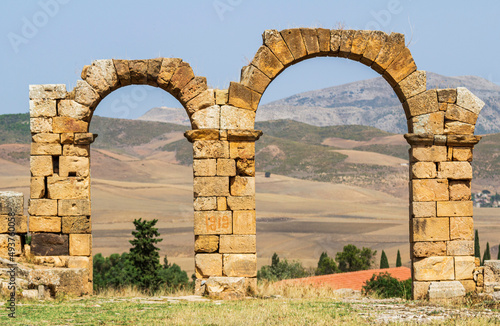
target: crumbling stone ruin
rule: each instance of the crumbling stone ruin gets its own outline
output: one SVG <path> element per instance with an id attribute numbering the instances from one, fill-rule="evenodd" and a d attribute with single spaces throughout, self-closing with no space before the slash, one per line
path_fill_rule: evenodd
<path id="1" fill-rule="evenodd" d="M 242 68 L 240 82 L 231 82 L 227 90 L 209 89 L 205 78 L 196 76 L 188 63 L 176 58 L 160 58 L 144 60 L 97 60 L 84 68 L 75 88 L 68 92 L 64 84 L 30 85 L 31 138 L 31 190 L 29 204 L 29 230 L 32 234 L 32 253 L 39 264 L 57 267 L 87 269 L 85 291 L 77 293 L 92 293 L 92 254 L 90 180 L 90 145 L 97 136 L 88 132 L 94 110 L 102 99 L 117 88 L 133 84 L 148 85 L 161 88 L 179 100 L 190 119 L 193 128 L 184 134 L 193 145 L 195 263 L 198 293 L 243 295 L 256 287 L 255 143 L 263 132 L 254 129 L 255 116 L 261 96 L 274 78 L 288 67 L 306 59 L 323 56 L 342 57 L 357 61 L 374 69 L 392 86 L 400 101 L 407 118 L 408 132 L 405 136 L 410 145 L 410 184 L 409 219 L 414 299 L 429 298 L 429 289 L 446 288 L 450 296 L 461 296 L 466 292 L 485 289 L 477 276 L 478 265 L 473 256 L 473 217 L 471 191 L 473 147 L 482 137 L 474 135 L 475 123 L 484 103 L 465 88 L 447 89 L 426 89 L 426 71 L 418 70 L 402 34 L 357 30 L 333 30 L 318 28 L 296 28 L 279 31 L 267 29 L 263 34 L 263 45 L 259 48 L 250 64 Z M 20 217 L 19 233 L 26 232 L 24 217 Z"/>

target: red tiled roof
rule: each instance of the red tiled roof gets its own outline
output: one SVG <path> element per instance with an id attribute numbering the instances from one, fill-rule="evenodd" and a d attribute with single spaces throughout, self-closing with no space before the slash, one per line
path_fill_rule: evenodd
<path id="1" fill-rule="evenodd" d="M 309 285 L 328 286 L 335 290 L 340 289 L 347 288 L 355 290 L 361 290 L 366 281 L 370 279 L 373 274 L 377 274 L 385 272 L 389 273 L 391 276 L 396 278 L 401 281 L 411 278 L 411 272 L 410 268 L 404 267 L 396 267 L 398 268 L 375 269 L 352 272 L 340 273 L 327 275 L 315 276 L 304 278 L 285 280 L 279 282 L 276 284 L 302 284 Z"/>

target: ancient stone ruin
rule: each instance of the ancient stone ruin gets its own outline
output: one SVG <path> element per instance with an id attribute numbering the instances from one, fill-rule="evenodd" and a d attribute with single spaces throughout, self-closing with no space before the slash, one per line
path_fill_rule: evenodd
<path id="1" fill-rule="evenodd" d="M 160 58 L 144 60 L 97 60 L 85 67 L 73 90 L 67 91 L 64 84 L 30 85 L 31 143 L 31 190 L 29 204 L 29 231 L 32 235 L 31 251 L 37 264 L 60 268 L 85 268 L 88 272 L 83 276 L 85 285 L 77 294 L 92 293 L 92 250 L 90 184 L 90 146 L 96 136 L 88 132 L 95 108 L 103 98 L 118 88 L 132 84 L 149 85 L 161 88 L 176 98 L 184 107 L 193 127 L 184 134 L 193 145 L 195 261 L 198 293 L 227 291 L 240 296 L 252 290 L 256 283 L 255 143 L 263 132 L 254 129 L 255 116 L 261 96 L 274 78 L 288 67 L 306 59 L 323 56 L 342 57 L 357 61 L 374 69 L 392 86 L 407 117 L 408 132 L 405 136 L 410 145 L 410 182 L 409 219 L 414 299 L 429 297 L 429 289 L 442 287 L 456 289 L 449 296 L 459 296 L 470 291 L 482 291 L 485 285 L 473 255 L 473 217 L 471 190 L 473 147 L 482 137 L 474 135 L 475 122 L 484 103 L 465 88 L 447 89 L 426 89 L 426 71 L 418 70 L 402 34 L 357 30 L 333 30 L 318 28 L 298 28 L 282 30 L 266 30 L 263 34 L 263 43 L 248 66 L 242 68 L 240 82 L 231 82 L 227 90 L 209 89 L 205 78 L 196 76 L 188 63 L 176 58 Z M 19 215 L 19 232 L 22 236 L 27 230 L 26 217 Z"/>

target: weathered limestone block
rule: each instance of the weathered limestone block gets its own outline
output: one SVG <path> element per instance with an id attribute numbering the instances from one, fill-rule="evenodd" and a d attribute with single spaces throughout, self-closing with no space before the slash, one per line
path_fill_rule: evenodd
<path id="1" fill-rule="evenodd" d="M 177 69 L 182 60 L 178 58 L 163 58 L 160 70 L 158 75 L 157 82 L 160 87 L 164 89 L 166 89 L 167 88 L 174 73 Z"/>
<path id="2" fill-rule="evenodd" d="M 404 34 L 396 33 L 392 33 L 387 37 L 386 41 L 378 54 L 371 67 L 376 71 L 382 74 L 398 56 L 405 47 L 405 39 Z"/>
<path id="3" fill-rule="evenodd" d="M 195 273 L 197 278 L 206 278 L 212 276 L 222 276 L 222 254 L 214 253 L 209 254 L 207 253 L 200 253 L 195 255 Z"/>
<path id="4" fill-rule="evenodd" d="M 471 147 L 453 147 L 452 156 L 454 161 L 472 161 L 473 156 Z"/>
<path id="5" fill-rule="evenodd" d="M 179 98 L 181 102 L 182 103 L 186 103 L 208 89 L 207 85 L 207 81 L 205 77 L 195 77 L 180 91 Z"/>
<path id="6" fill-rule="evenodd" d="M 47 194 L 50 199 L 84 199 L 90 197 L 90 182 L 89 178 L 75 177 L 63 177 L 54 176 L 50 177 L 47 177 Z"/>
<path id="7" fill-rule="evenodd" d="M 133 84 L 143 84 L 141 85 L 147 84 L 147 60 L 129 60 L 128 62 L 130 74 L 131 82 Z"/>
<path id="8" fill-rule="evenodd" d="M 471 199 L 471 197 L 470 180 L 460 180 L 456 181 L 449 181 L 450 200 L 455 201 L 467 201 Z"/>
<path id="9" fill-rule="evenodd" d="M 412 244 L 413 257 L 421 258 L 435 256 L 446 256 L 447 250 L 446 241 L 441 241 L 433 242 L 427 241 L 429 242 L 416 242 Z"/>
<path id="10" fill-rule="evenodd" d="M 443 134 L 444 130 L 444 112 L 432 112 L 434 113 L 425 114 L 413 117 L 412 120 L 412 128 L 413 133 L 422 134 Z"/>
<path id="11" fill-rule="evenodd" d="M 184 133 L 184 135 L 188 140 L 189 141 L 193 143 L 196 141 L 217 140 L 225 140 L 219 135 L 223 132 L 216 129 L 199 129 L 197 130 L 189 130 Z M 209 145 L 215 143 L 205 143 Z"/>
<path id="12" fill-rule="evenodd" d="M 91 256 L 92 238 L 91 234 L 69 234 L 69 254 L 72 256 Z"/>
<path id="13" fill-rule="evenodd" d="M 236 176 L 232 178 L 231 177 L 230 187 L 232 196 L 251 196 L 255 194 L 255 178 L 253 177 L 248 177 Z"/>
<path id="14" fill-rule="evenodd" d="M 87 76 L 86 80 L 91 86 L 95 86 L 89 81 L 89 76 L 96 74 L 96 73 L 102 77 L 107 85 L 108 89 L 104 92 L 110 92 L 120 87 L 118 76 L 112 59 L 107 59 L 103 60 L 97 60 L 93 61 L 87 72 Z M 101 88 L 104 88 L 104 85 L 100 85 Z"/>
<path id="15" fill-rule="evenodd" d="M 232 211 L 194 211 L 194 231 L 195 235 L 227 234 L 232 234 Z"/>
<path id="16" fill-rule="evenodd" d="M 15 227 L 14 225 L 15 231 L 15 233 L 19 234 L 22 233 L 27 233 L 27 216 L 21 215 L 14 216 Z M 9 220 L 10 216 L 6 215 L 0 215 L 0 233 L 9 233 Z"/>
<path id="17" fill-rule="evenodd" d="M 242 68 L 241 73 L 241 78 L 240 80 L 241 84 L 258 93 L 263 94 L 265 90 L 271 81 L 269 77 L 260 70 L 253 65 L 249 65 Z"/>
<path id="18" fill-rule="evenodd" d="M 429 301 L 450 300 L 448 299 L 459 298 L 464 297 L 466 293 L 465 289 L 462 284 L 458 281 L 450 281 L 446 282 L 431 282 L 429 286 L 429 290 L 428 295 Z"/>
<path id="19" fill-rule="evenodd" d="M 194 199 L 194 210 L 197 211 L 201 211 L 216 210 L 217 208 L 217 202 L 216 197 L 198 197 Z"/>
<path id="20" fill-rule="evenodd" d="M 411 153 L 411 161 L 413 162 L 417 161 L 424 162 L 442 162 L 447 160 L 447 146 L 412 146 L 410 153 Z"/>
<path id="21" fill-rule="evenodd" d="M 473 221 L 473 217 L 454 217 L 450 219 L 450 240 L 471 240 L 474 238 Z"/>
<path id="22" fill-rule="evenodd" d="M 210 277 L 206 282 L 202 291 L 201 295 L 206 294 L 210 297 L 215 299 L 224 300 L 228 300 L 241 299 L 245 297 L 250 292 L 249 285 L 247 279 L 243 277 Z"/>
<path id="23" fill-rule="evenodd" d="M 33 234 L 32 236 L 31 249 L 32 253 L 36 256 L 62 256 L 69 255 L 69 239 L 68 235 L 63 234 L 43 233 Z"/>
<path id="24" fill-rule="evenodd" d="M 475 257 L 473 256 L 473 243 L 471 240 L 472 244 L 471 250 L 472 252 L 469 256 L 459 256 L 454 258 L 455 262 L 455 279 L 460 280 L 472 280 L 473 278 L 473 274 L 475 267 Z"/>
<path id="25" fill-rule="evenodd" d="M 66 97 L 66 85 L 62 84 L 47 84 L 43 85 L 29 85 L 29 99 L 62 99 Z"/>
<path id="26" fill-rule="evenodd" d="M 262 45 L 258 50 L 253 59 L 251 64 L 256 67 L 270 79 L 272 79 L 278 75 L 284 68 L 283 64 L 279 60 L 267 46 Z"/>
<path id="27" fill-rule="evenodd" d="M 41 143 L 31 143 L 31 155 L 61 155 L 62 149 L 62 148 L 61 144 Z"/>
<path id="28" fill-rule="evenodd" d="M 228 89 L 222 90 L 217 89 L 216 91 L 215 89 L 215 100 L 217 105 L 223 105 L 227 104 L 228 100 Z M 243 71 L 242 69 L 242 73 L 243 75 Z M 247 87 L 249 86 L 247 85 L 246 85 Z M 243 77 L 242 78 L 243 80 Z"/>
<path id="29" fill-rule="evenodd" d="M 224 211 L 228 210 L 227 203 L 227 197 L 217 197 L 217 208 L 215 208 L 219 211 Z"/>
<path id="30" fill-rule="evenodd" d="M 236 197 L 230 196 L 232 197 L 227 197 L 227 204 L 229 208 L 230 209 L 234 211 L 237 210 L 255 210 L 255 196 Z"/>
<path id="31" fill-rule="evenodd" d="M 229 196 L 229 177 L 195 177 L 193 185 L 194 196 L 197 197 L 204 196 L 208 197 L 215 196 Z"/>
<path id="32" fill-rule="evenodd" d="M 91 234 L 91 220 L 90 216 L 62 216 L 62 233 L 69 234 Z"/>
<path id="33" fill-rule="evenodd" d="M 235 176 L 236 174 L 236 161 L 233 159 L 217 159 L 217 171 L 216 171 L 218 176 Z"/>
<path id="34" fill-rule="evenodd" d="M 387 34 L 383 32 L 379 31 L 373 31 L 370 35 L 369 39 L 368 39 L 366 48 L 363 54 L 363 57 L 359 60 L 364 64 L 370 66 L 372 65 L 385 43 L 387 38 Z M 333 46 L 332 49 L 333 51 Z"/>
<path id="35" fill-rule="evenodd" d="M 341 34 L 339 52 L 338 56 L 347 58 L 350 54 L 353 40 L 356 32 L 355 30 L 342 30 Z"/>
<path id="36" fill-rule="evenodd" d="M 227 141 L 205 140 L 198 140 L 193 142 L 193 156 L 195 159 L 202 158 L 229 158 L 229 144 Z"/>
<path id="37" fill-rule="evenodd" d="M 200 109 L 193 113 L 191 117 L 192 125 L 193 129 L 220 129 L 221 113 L 221 109 L 219 105 L 214 105 L 207 108 Z"/>
<path id="38" fill-rule="evenodd" d="M 54 133 L 65 133 L 88 132 L 88 122 L 83 121 L 68 117 L 55 117 L 51 120 L 53 121 L 53 125 L 52 129 Z"/>
<path id="39" fill-rule="evenodd" d="M 82 80 L 78 80 L 75 88 L 74 89 L 75 97 L 75 101 L 83 105 L 93 108 L 98 104 L 101 99 L 99 95 L 87 82 Z"/>
<path id="40" fill-rule="evenodd" d="M 51 232 L 56 233 L 61 232 L 61 218 L 57 216 L 30 216 L 30 223 L 29 227 L 31 232 Z"/>
<path id="41" fill-rule="evenodd" d="M 445 121 L 445 127 L 444 132 L 445 134 L 456 135 L 472 135 L 474 132 L 475 126 L 471 124 L 461 122 L 457 121 Z"/>
<path id="42" fill-rule="evenodd" d="M 64 147 L 63 148 L 62 152 L 64 156 L 76 156 L 89 157 L 90 149 L 89 145 L 81 145 L 66 144 L 62 146 Z"/>
<path id="43" fill-rule="evenodd" d="M 233 234 L 238 235 L 252 235 L 256 234 L 256 214 L 255 210 L 244 210 L 240 211 L 233 211 Z"/>
<path id="44" fill-rule="evenodd" d="M 445 117 L 447 120 L 451 120 L 458 121 L 470 124 L 475 124 L 478 116 L 477 114 L 460 107 L 458 105 L 452 104 L 448 104 L 446 112 Z"/>
<path id="45" fill-rule="evenodd" d="M 194 72 L 190 66 L 187 62 L 180 62 L 178 67 L 175 71 L 170 80 L 170 82 L 166 88 L 172 95 L 177 96 L 181 91 L 191 80 L 195 78 Z"/>
<path id="46" fill-rule="evenodd" d="M 186 110 L 189 116 L 192 116 L 196 111 L 201 110 L 215 105 L 215 94 L 213 89 L 206 89 L 208 90 L 204 91 L 197 96 L 195 97 L 187 103 L 185 105 Z"/>
<path id="47" fill-rule="evenodd" d="M 316 28 L 300 28 L 300 30 L 304 43 L 306 50 L 308 55 L 312 55 L 320 52 L 319 44 L 318 33 Z"/>
<path id="48" fill-rule="evenodd" d="M 88 157 L 71 156 L 61 156 L 59 160 L 59 176 L 63 177 L 74 176 L 81 177 L 85 177 L 89 176 L 90 170 L 90 165 Z"/>
<path id="49" fill-rule="evenodd" d="M 412 164 L 411 173 L 412 171 L 412 178 L 420 179 L 429 178 L 435 178 L 437 174 L 436 165 L 434 162 L 416 162 Z"/>
<path id="50" fill-rule="evenodd" d="M 34 177 L 51 176 L 53 173 L 53 165 L 52 156 L 31 156 L 30 159 L 30 167 L 31 175 Z"/>
<path id="51" fill-rule="evenodd" d="M 237 174 L 243 176 L 255 176 L 255 160 L 243 159 L 238 159 L 236 162 L 236 166 Z"/>
<path id="52" fill-rule="evenodd" d="M 74 143 L 78 145 L 88 145 L 93 143 L 97 137 L 98 136 L 97 134 L 89 133 L 74 133 Z"/>
<path id="53" fill-rule="evenodd" d="M 44 216 L 56 216 L 57 214 L 57 200 L 47 199 L 30 199 L 29 202 L 29 207 L 28 211 L 31 216 L 35 215 Z"/>
<path id="54" fill-rule="evenodd" d="M 45 185 L 45 178 L 43 177 L 32 177 L 30 183 L 30 198 L 35 199 L 39 198 L 43 198 L 45 195 L 45 190 L 46 192 Z"/>
<path id="55" fill-rule="evenodd" d="M 125 60 L 113 59 L 113 63 L 121 86 L 126 86 L 131 84 L 131 79 L 130 72 L 128 64 L 128 60 Z"/>
<path id="56" fill-rule="evenodd" d="M 36 264 L 41 265 L 52 267 L 67 267 L 68 260 L 69 256 L 36 256 L 34 260 Z M 34 280 L 33 284 L 37 281 L 42 281 L 40 280 Z M 31 276 L 34 274 L 30 273 L 30 275 Z M 32 279 L 30 277 L 30 283 Z"/>
<path id="57" fill-rule="evenodd" d="M 255 277 L 257 273 L 257 263 L 256 254 L 223 254 L 223 273 L 225 276 L 236 277 Z"/>
<path id="58" fill-rule="evenodd" d="M 471 240 L 458 240 L 456 241 L 448 241 L 447 244 L 447 255 L 452 256 L 473 256 L 474 254 L 474 242 Z"/>
<path id="59" fill-rule="evenodd" d="M 91 207 L 89 199 L 63 199 L 58 201 L 58 216 L 72 216 L 87 215 L 91 215 Z"/>
<path id="60" fill-rule="evenodd" d="M 195 252 L 197 253 L 201 252 L 210 253 L 218 252 L 217 251 L 219 248 L 219 236 L 217 235 L 196 235 L 195 238 Z"/>
<path id="61" fill-rule="evenodd" d="M 255 155 L 255 142 L 237 142 L 233 141 L 229 143 L 229 150 L 230 158 L 237 159 L 254 159 Z"/>
<path id="62" fill-rule="evenodd" d="M 443 256 L 439 257 L 431 257 L 420 259 L 416 259 L 413 264 L 413 270 L 414 280 L 419 281 L 435 281 L 454 280 L 454 258 L 447 256 Z"/>
<path id="63" fill-rule="evenodd" d="M 157 81 L 162 65 L 163 58 L 154 58 L 156 59 L 151 59 L 147 60 L 147 84 L 151 86 L 157 87 L 158 85 Z"/>
<path id="64" fill-rule="evenodd" d="M 220 235 L 220 242 L 219 253 L 256 253 L 256 235 Z"/>
<path id="65" fill-rule="evenodd" d="M 32 142 L 41 143 L 50 143 L 55 144 L 60 143 L 60 139 L 61 139 L 59 134 L 45 133 L 38 133 L 33 135 L 32 136 Z"/>
<path id="66" fill-rule="evenodd" d="M 90 257 L 74 256 L 72 257 L 68 257 L 67 266 L 69 268 L 79 268 L 77 269 L 83 268 L 87 268 L 87 270 L 90 266 Z"/>
<path id="67" fill-rule="evenodd" d="M 413 284 L 413 300 L 423 300 L 427 298 L 428 297 L 428 293 L 430 282 L 422 282 L 414 281 Z"/>
<path id="68" fill-rule="evenodd" d="M 286 43 L 295 60 L 305 57 L 307 55 L 307 51 L 304 43 L 299 29 L 285 29 L 280 32 L 281 36 Z"/>
<path id="69" fill-rule="evenodd" d="M 32 133 L 48 133 L 52 132 L 52 118 L 30 118 L 30 129 Z"/>
<path id="70" fill-rule="evenodd" d="M 397 58 L 390 64 L 384 73 L 383 76 L 389 83 L 392 87 L 396 86 L 399 82 L 403 80 L 412 73 L 418 69 L 416 65 L 409 49 L 405 47 L 401 52 Z"/>
<path id="71" fill-rule="evenodd" d="M 425 91 L 426 91 L 426 71 L 417 70 L 412 73 L 407 77 L 398 83 L 394 88 L 394 89 L 397 94 L 399 98 L 400 102 L 404 103 L 408 99 Z M 406 112 L 407 116 L 410 116 L 409 112 Z"/>
<path id="72" fill-rule="evenodd" d="M 440 102 L 453 104 L 456 103 L 457 97 L 457 90 L 452 88 L 447 88 L 449 89 L 439 89 L 438 92 L 438 101 Z"/>
<path id="73" fill-rule="evenodd" d="M 217 160 L 215 159 L 197 159 L 193 160 L 193 168 L 194 176 L 215 176 L 217 171 Z"/>
<path id="74" fill-rule="evenodd" d="M 358 61 L 362 58 L 363 54 L 367 47 L 369 38 L 371 34 L 371 31 L 362 30 L 358 30 L 355 34 L 352 43 L 352 45 L 349 56 L 350 59 Z"/>
<path id="75" fill-rule="evenodd" d="M 342 30 L 331 30 L 330 33 L 330 46 L 331 54 L 337 56 L 339 52 L 340 48 L 341 38 Z"/>
<path id="76" fill-rule="evenodd" d="M 280 61 L 284 66 L 288 65 L 294 60 L 293 56 L 281 35 L 277 30 L 265 30 L 262 36 L 263 40 L 263 44 L 267 46 Z"/>
<path id="77" fill-rule="evenodd" d="M 412 223 L 412 241 L 418 242 L 419 241 L 446 241 L 450 239 L 449 230 L 450 230 L 448 218 L 413 218 Z"/>
<path id="78" fill-rule="evenodd" d="M 468 162 L 462 162 L 454 161 L 452 162 L 442 162 L 438 163 L 438 178 L 446 178 L 450 179 L 459 180 L 472 179 L 472 165 Z"/>
<path id="79" fill-rule="evenodd" d="M 437 201 L 437 217 L 444 216 L 450 216 L 448 217 L 456 216 L 460 216 L 464 217 L 473 216 L 473 201 Z"/>
<path id="80" fill-rule="evenodd" d="M 231 82 L 228 91 L 228 104 L 244 109 L 256 111 L 261 97 L 259 93 L 254 91 L 240 83 Z"/>
<path id="81" fill-rule="evenodd" d="M 262 131 L 258 130 L 237 130 L 231 129 L 233 130 L 221 131 L 221 139 L 223 137 L 222 132 L 226 132 L 227 136 L 226 136 L 228 140 L 237 142 L 246 141 L 254 141 L 258 140 L 263 133 Z"/>
<path id="82" fill-rule="evenodd" d="M 9 256 L 9 242 L 11 243 L 10 247 L 12 248 L 12 240 L 8 240 L 13 238 L 9 235 L 7 234 L 1 234 L 0 237 L 0 257 L 8 258 Z M 17 256 L 21 255 L 22 252 L 21 247 L 21 239 L 19 235 L 16 235 L 13 237 L 14 241 L 14 255 Z"/>
<path id="83" fill-rule="evenodd" d="M 473 280 L 459 280 L 461 284 L 462 284 L 464 288 L 466 293 L 475 292 L 476 290 L 476 282 Z"/>
<path id="84" fill-rule="evenodd" d="M 72 100 L 60 100 L 58 104 L 58 112 L 60 116 L 70 117 L 75 119 L 88 121 L 90 117 L 91 112 L 89 107 L 76 102 Z"/>
<path id="85" fill-rule="evenodd" d="M 411 181 L 412 187 L 412 191 L 413 201 L 442 201 L 449 200 L 448 180 L 444 179 L 415 179 Z"/>
<path id="86" fill-rule="evenodd" d="M 22 215 L 24 208 L 24 197 L 23 193 L 16 192 L 10 191 L 0 191 L 0 215 L 7 215 L 11 214 L 18 215 Z"/>
<path id="87" fill-rule="evenodd" d="M 456 104 L 461 107 L 466 109 L 476 114 L 480 114 L 479 113 L 485 104 L 485 103 L 467 89 L 468 88 L 462 87 L 457 87 L 457 97 Z"/>
<path id="88" fill-rule="evenodd" d="M 34 99 L 36 100 L 31 100 L 29 101 L 30 111 L 30 117 L 33 118 L 48 118 L 56 116 L 57 112 L 56 107 L 56 100 L 44 99 Z"/>
<path id="89" fill-rule="evenodd" d="M 90 86 L 94 88 L 97 93 L 103 98 L 110 93 L 113 89 L 112 85 L 108 84 L 104 76 L 105 72 L 102 71 L 100 66 L 96 65 L 96 61 L 101 61 L 97 60 L 92 63 L 92 65 L 87 68 L 86 73 L 85 80 Z M 116 75 L 116 77 L 118 83 L 118 78 Z M 112 66 L 114 70 L 114 65 L 112 65 Z"/>
<path id="90" fill-rule="evenodd" d="M 436 202 L 432 201 L 428 202 L 415 202 L 415 201 L 411 203 L 411 216 L 415 218 L 418 217 L 436 217 Z"/>
<path id="91" fill-rule="evenodd" d="M 220 122 L 220 129 L 254 129 L 255 112 L 250 110 L 242 109 L 233 106 L 225 105 L 221 107 Z"/>
<path id="92" fill-rule="evenodd" d="M 410 115 L 406 117 L 408 118 L 421 115 L 439 111 L 439 107 L 437 99 L 437 90 L 428 90 L 412 97 L 407 100 L 403 105 L 406 113 Z"/>

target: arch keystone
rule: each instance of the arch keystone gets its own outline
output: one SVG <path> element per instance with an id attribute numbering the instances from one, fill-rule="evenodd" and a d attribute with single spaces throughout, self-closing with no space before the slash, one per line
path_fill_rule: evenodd
<path id="1" fill-rule="evenodd" d="M 113 63 L 118 76 L 119 81 L 121 85 L 122 86 L 126 86 L 131 84 L 131 79 L 129 67 L 128 60 L 113 59 Z"/>
<path id="2" fill-rule="evenodd" d="M 160 72 L 161 66 L 162 68 L 162 63 L 163 59 L 161 58 L 157 58 L 155 59 L 151 59 L 147 60 L 147 84 L 151 86 L 158 87 L 157 79 Z"/>
<path id="3" fill-rule="evenodd" d="M 312 55 L 320 52 L 320 50 L 318 36 L 317 30 L 314 28 L 301 28 L 300 30 L 304 43 L 306 50 L 308 55 Z"/>
<path id="4" fill-rule="evenodd" d="M 342 57 L 347 58 L 350 54 L 354 37 L 356 31 L 352 30 L 342 30 L 341 34 L 339 52 L 339 56 Z"/>

